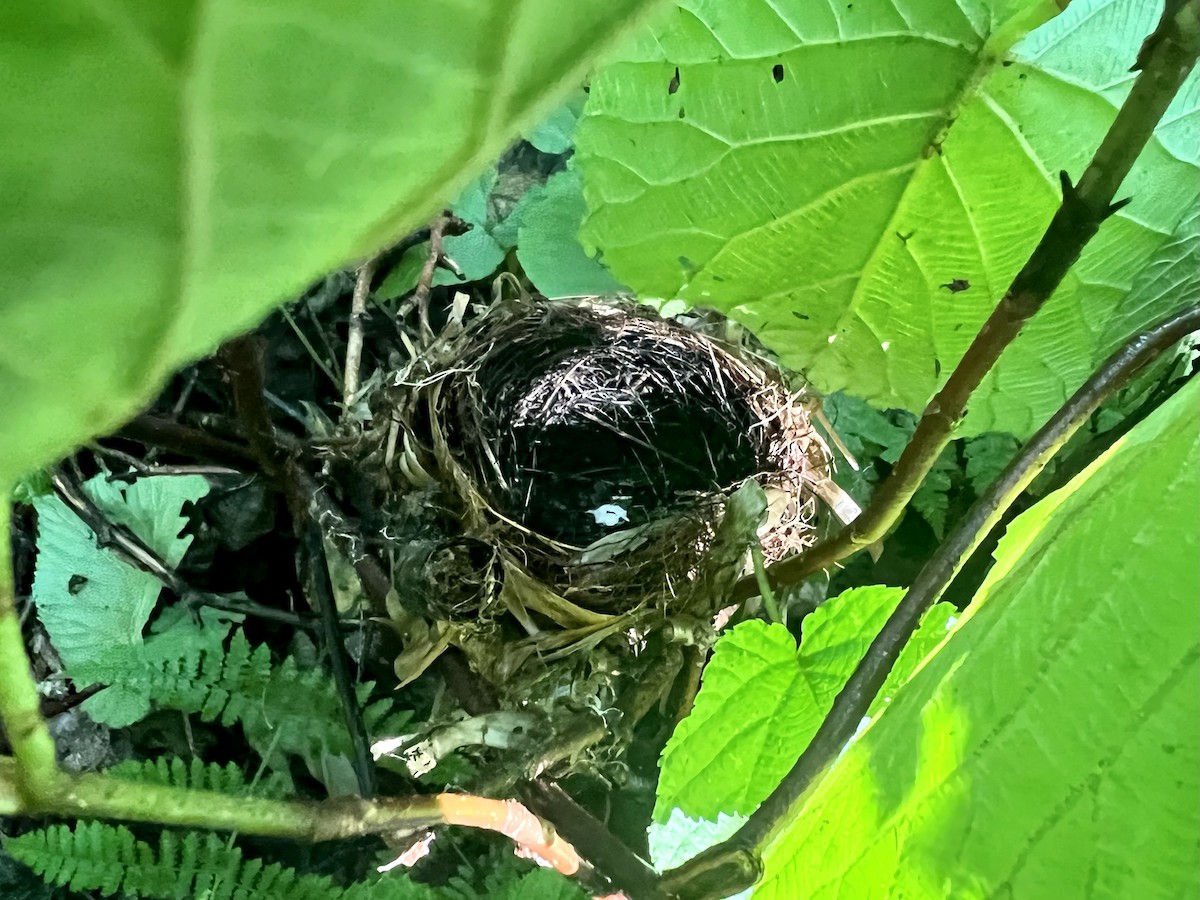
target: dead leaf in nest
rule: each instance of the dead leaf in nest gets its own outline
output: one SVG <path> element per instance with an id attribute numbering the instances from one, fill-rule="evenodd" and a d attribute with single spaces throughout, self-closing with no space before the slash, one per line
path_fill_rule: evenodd
<path id="1" fill-rule="evenodd" d="M 550 619 L 563 628 L 574 628 L 605 625 L 617 617 L 592 611 L 568 601 L 544 583 L 534 577 L 508 554 L 502 554 L 503 584 L 499 598 L 520 620 L 522 615 L 532 610 Z M 536 633 L 536 626 L 531 633 Z"/>
<path id="2" fill-rule="evenodd" d="M 396 688 L 402 688 L 416 679 L 457 639 L 459 629 L 448 622 L 430 623 L 412 616 L 404 615 L 400 619 L 380 620 L 395 630 L 404 644 L 403 649 L 394 662 L 394 670 L 398 681 Z"/>

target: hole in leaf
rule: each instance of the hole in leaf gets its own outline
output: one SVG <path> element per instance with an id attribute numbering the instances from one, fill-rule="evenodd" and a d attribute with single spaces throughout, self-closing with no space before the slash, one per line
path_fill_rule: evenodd
<path id="1" fill-rule="evenodd" d="M 781 64 L 775 64 L 772 71 L 773 78 L 776 83 L 780 83 L 784 80 L 785 74 L 784 66 Z"/>

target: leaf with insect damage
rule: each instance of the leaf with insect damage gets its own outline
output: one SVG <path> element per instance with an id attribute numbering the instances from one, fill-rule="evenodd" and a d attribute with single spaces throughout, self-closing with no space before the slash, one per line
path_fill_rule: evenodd
<path id="1" fill-rule="evenodd" d="M 681 1 L 675 11 L 630 45 L 595 78 L 577 137 L 588 210 L 583 243 L 600 248 L 615 277 L 646 295 L 720 308 L 744 324 L 823 391 L 845 390 L 880 406 L 920 411 L 948 375 L 1039 239 L 1060 200 L 1059 169 L 1079 176 L 1129 90 L 1137 48 L 1156 22 L 1162 4 L 1129 0 L 1076 0 L 1058 17 L 1058 4 L 1036 0 L 856 0 L 850 3 Z M 1024 437 L 1044 421 L 1123 337 L 1196 299 L 1197 250 L 1187 239 L 1200 195 L 1200 73 L 1191 74 L 1121 190 L 1134 201 L 1106 223 L 1047 305 L 1005 353 L 970 403 L 964 433 L 1006 431 Z"/>

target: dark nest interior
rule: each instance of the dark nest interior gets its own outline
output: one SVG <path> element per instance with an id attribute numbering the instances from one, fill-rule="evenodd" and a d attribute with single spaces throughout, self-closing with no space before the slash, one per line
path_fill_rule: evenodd
<path id="1" fill-rule="evenodd" d="M 752 476 L 772 492 L 771 519 L 761 534 L 768 559 L 801 549 L 811 541 L 815 511 L 814 485 L 829 479 L 829 453 L 809 424 L 808 415 L 775 368 L 737 346 L 730 346 L 641 307 L 592 300 L 520 303 L 490 311 L 469 331 L 450 365 L 440 413 L 450 447 L 481 496 L 521 546 L 521 558 L 541 577 L 536 556 L 552 563 L 575 587 L 630 577 L 630 560 L 581 576 L 582 550 L 611 535 L 669 520 L 674 525 L 654 540 L 638 542 L 643 563 L 661 570 L 654 577 L 668 582 L 692 566 L 688 558 L 702 555 L 721 510 L 720 499 Z M 645 588 L 645 571 L 637 579 Z"/>
<path id="2" fill-rule="evenodd" d="M 767 458 L 756 416 L 708 345 L 676 335 L 641 318 L 576 316 L 543 307 L 543 314 L 526 317 L 501 351 L 484 357 L 476 373 L 482 432 L 495 459 L 500 510 L 539 534 L 582 548 L 613 528 L 640 525 L 678 508 L 700 493 L 727 490 L 762 467 Z"/>

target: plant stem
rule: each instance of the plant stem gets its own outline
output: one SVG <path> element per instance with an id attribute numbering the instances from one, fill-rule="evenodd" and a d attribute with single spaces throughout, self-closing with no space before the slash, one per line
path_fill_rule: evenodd
<path id="1" fill-rule="evenodd" d="M 1043 237 L 942 388 L 926 408 L 914 434 L 888 479 L 881 484 L 864 514 L 832 538 L 802 555 L 781 561 L 767 569 L 767 578 L 774 588 L 794 584 L 882 539 L 896 522 L 964 418 L 969 397 L 1028 320 L 1039 311 L 1104 221 L 1128 201 L 1113 204 L 1114 196 L 1195 63 L 1200 46 L 1200 0 L 1175 0 L 1168 2 L 1157 28 L 1144 42 L 1133 69 L 1141 72 L 1078 184 L 1072 187 L 1066 172 L 1061 173 L 1063 198 Z M 734 599 L 746 599 L 758 592 L 756 580 L 748 575 L 735 586 Z"/>
<path id="2" fill-rule="evenodd" d="M 770 621 L 776 623 L 785 624 L 774 592 L 767 578 L 764 555 L 762 551 L 761 545 L 757 540 L 751 543 L 751 553 L 753 568 L 753 572 L 758 590 Z"/>
<path id="3" fill-rule="evenodd" d="M 665 896 L 659 888 L 657 874 L 650 866 L 583 808 L 558 784 L 541 780 L 522 782 L 518 787 L 519 796 L 531 808 L 536 809 L 553 821 L 560 832 L 576 845 L 587 849 L 586 857 L 598 873 L 603 873 L 615 888 L 638 900 L 659 900 Z"/>
<path id="4" fill-rule="evenodd" d="M 241 471 L 253 472 L 258 468 L 257 461 L 252 451 L 243 445 L 212 436 L 204 431 L 151 415 L 139 415 L 123 426 L 117 436 L 194 458 L 230 466 Z"/>
<path id="5" fill-rule="evenodd" d="M 367 300 L 378 262 L 379 256 L 372 256 L 359 267 L 353 291 L 344 372 L 342 418 L 346 419 L 359 391 L 361 359 L 364 339 L 364 324 L 366 316 Z"/>
<path id="6" fill-rule="evenodd" d="M 430 249 L 419 276 L 413 297 L 418 314 L 420 339 L 423 347 L 428 347 L 434 338 L 429 317 L 429 302 L 434 274 L 443 252 L 443 237 L 448 221 L 448 214 L 444 211 L 430 224 Z"/>
<path id="7" fill-rule="evenodd" d="M 0 715 L 18 767 L 15 773 L 15 795 L 25 803 L 36 803 L 53 796 L 57 786 L 58 774 L 55 746 L 40 711 L 40 698 L 31 672 L 15 600 L 15 584 L 11 558 L 10 505 L 11 488 L 0 484 Z M 5 799 L 5 793 L 0 789 L 0 799 Z"/>
<path id="8" fill-rule="evenodd" d="M 663 877 L 675 883 L 687 883 L 691 868 L 703 860 L 708 866 L 725 859 L 739 859 L 761 851 L 794 816 L 804 794 L 831 765 L 855 732 L 923 615 L 938 599 L 965 562 L 1014 501 L 1105 400 L 1127 383 L 1138 371 L 1200 326 L 1200 305 L 1161 321 L 1128 342 L 1105 362 L 1052 418 L 1041 428 L 961 520 L 915 578 L 913 584 L 835 700 L 833 706 L 810 743 L 779 786 L 732 837 Z"/>
<path id="9" fill-rule="evenodd" d="M 356 798 L 337 798 L 320 802 L 280 801 L 136 782 L 100 774 L 72 776 L 56 772 L 52 776 L 53 789 L 40 798 L 30 798 L 19 789 L 25 778 L 20 761 L 12 757 L 0 757 L 0 814 L 74 816 L 154 823 L 168 826 L 214 829 L 264 837 L 285 838 L 313 843 L 390 832 L 409 831 L 441 824 L 461 825 L 500 832 L 569 876 L 579 870 L 580 861 L 572 846 L 519 803 L 457 794 L 418 795 L 369 801 Z"/>
<path id="10" fill-rule="evenodd" d="M 301 542 L 308 565 L 308 579 L 315 592 L 323 629 L 323 640 L 329 656 L 331 670 L 338 693 L 344 721 L 353 749 L 352 761 L 360 796 L 367 798 L 374 797 L 376 790 L 375 764 L 370 749 L 370 743 L 350 671 L 350 658 L 342 639 L 335 597 L 332 586 L 320 527 L 313 520 L 302 524 Z"/>

